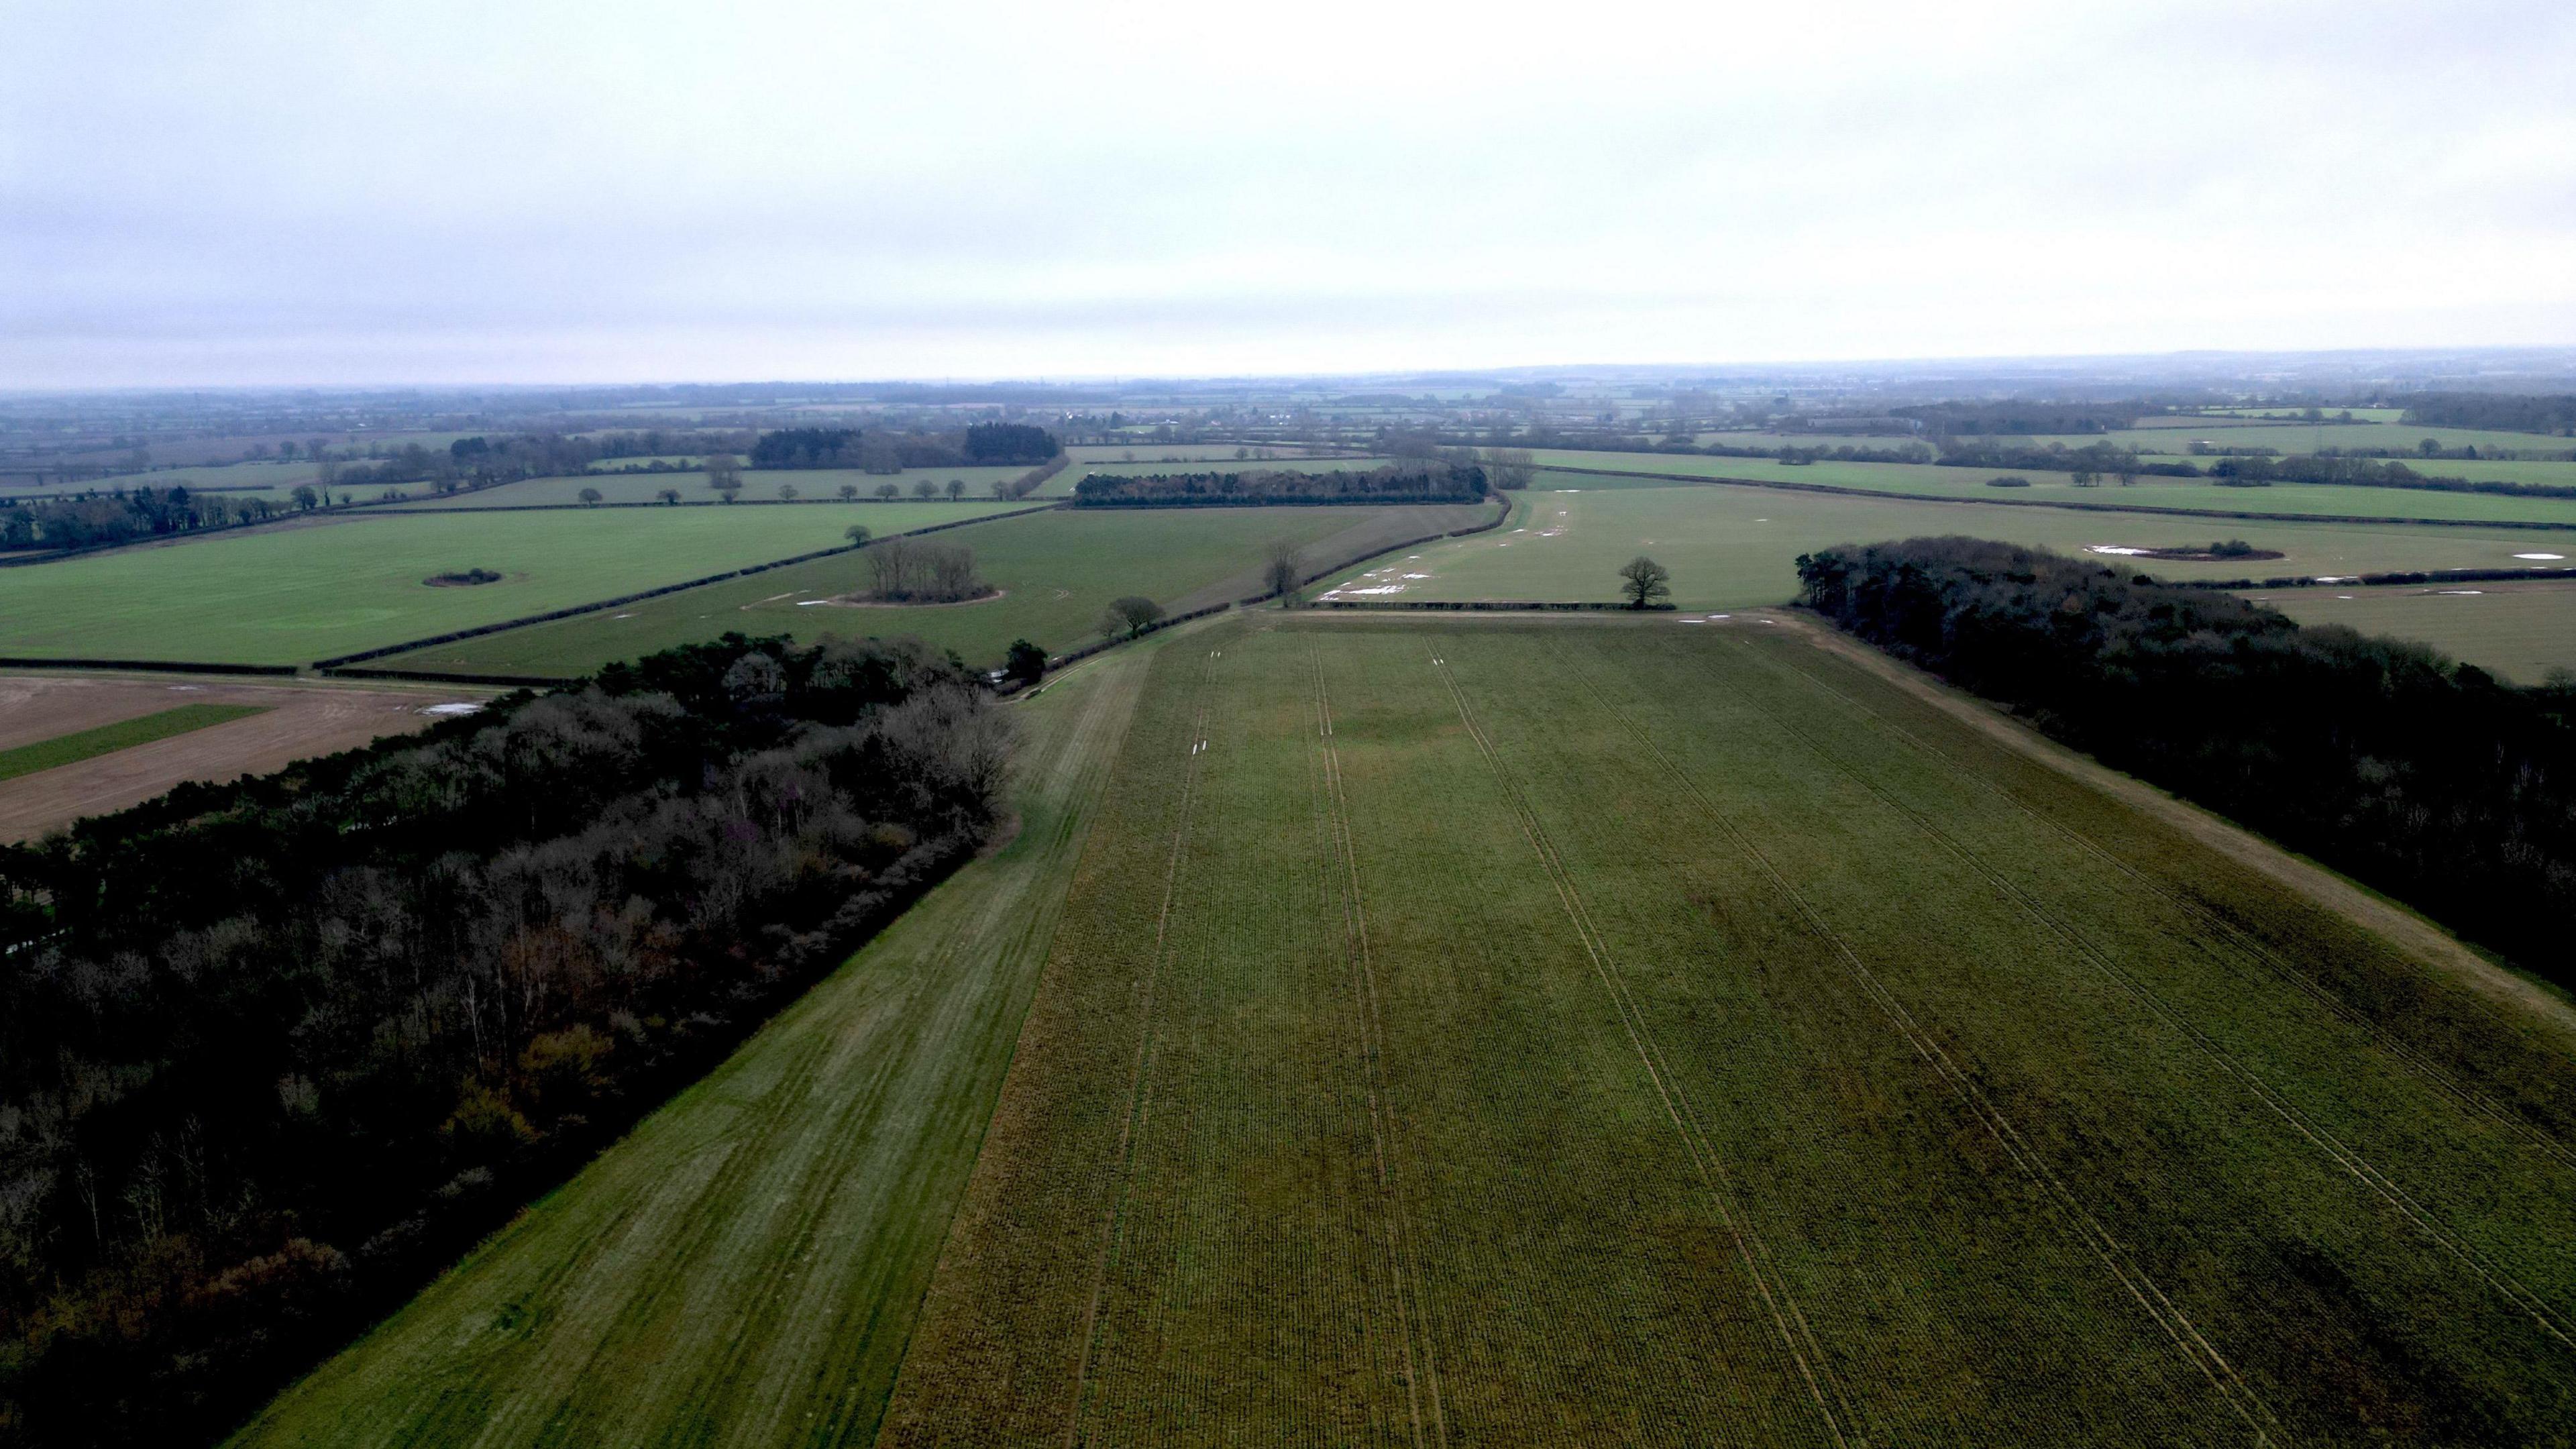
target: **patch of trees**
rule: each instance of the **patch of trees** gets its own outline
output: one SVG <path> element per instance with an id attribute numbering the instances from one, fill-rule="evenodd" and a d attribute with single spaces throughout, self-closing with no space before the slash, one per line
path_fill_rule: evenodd
<path id="1" fill-rule="evenodd" d="M 868 546 L 864 555 L 872 574 L 868 598 L 882 602 L 919 603 L 958 602 L 992 595 L 996 590 L 977 576 L 972 550 L 966 545 L 922 540 L 898 535 Z"/>
<path id="2" fill-rule="evenodd" d="M 2010 401 L 1999 402 L 1953 401 L 1891 408 L 1889 414 L 1918 421 L 1934 436 L 1996 436 L 2100 433 L 2130 428 L 2140 416 L 2165 412 L 2164 408 L 2138 401 L 2096 403 Z"/>
<path id="3" fill-rule="evenodd" d="M 853 428 L 813 428 L 776 429 L 762 434 L 749 451 L 749 467 L 756 469 L 807 469 L 860 467 L 861 430 Z"/>
<path id="4" fill-rule="evenodd" d="M 1316 473 L 1269 470 L 1123 476 L 1092 474 L 1078 482 L 1074 491 L 1077 506 L 1171 507 L 1315 504 L 1395 504 L 1476 503 L 1487 497 L 1488 479 L 1482 464 L 1405 462 L 1357 472 L 1344 470 Z"/>
<path id="5" fill-rule="evenodd" d="M 1798 559 L 1807 604 L 1853 633 L 2029 717 L 2052 736 L 2247 824 L 2403 900 L 2534 970 L 2574 983 L 2565 931 L 2576 910 L 2576 684 L 2517 689 L 2418 644 L 2362 635 L 2345 627 L 2308 627 L 2231 594 L 2176 587 L 2042 551 L 1951 536 L 1831 549 Z"/>
<path id="6" fill-rule="evenodd" d="M 2418 425 L 2576 436 L 2576 395 L 2526 395 L 2467 393 L 2418 393 L 2395 399 L 2405 407 L 2403 422 Z"/>
<path id="7" fill-rule="evenodd" d="M 732 636 L 611 668 L 579 690 L 502 699 L 480 716 L 232 785 L 195 785 L 28 847 L 0 847 L 0 1374 L 0 1438 L 27 1443 L 161 1443 L 207 1439 L 384 1310 L 718 1055 L 987 838 L 1009 748 L 1005 719 L 957 664 L 912 642 L 791 644 Z"/>
<path id="8" fill-rule="evenodd" d="M 505 576 L 499 572 L 477 566 L 458 571 L 443 572 L 429 577 L 423 582 L 433 587 L 472 586 L 501 582 Z"/>
<path id="9" fill-rule="evenodd" d="M 1055 457 L 1061 450 L 1055 437 L 1042 428 L 1031 425 L 994 422 L 968 425 L 964 438 L 964 454 L 970 463 L 988 465 L 1039 463 Z"/>
<path id="10" fill-rule="evenodd" d="M 0 505 L 0 549 L 67 549 L 88 548 L 229 527 L 285 515 L 289 510 L 265 498 L 190 491 L 182 486 L 163 489 L 135 487 L 66 498 L 32 499 Z"/>

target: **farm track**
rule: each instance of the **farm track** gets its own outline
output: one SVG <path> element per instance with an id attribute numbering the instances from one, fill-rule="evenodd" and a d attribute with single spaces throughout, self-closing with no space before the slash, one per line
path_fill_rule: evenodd
<path id="1" fill-rule="evenodd" d="M 1715 1209 L 1815 1405 L 1829 1437 L 1838 1445 L 1849 1446 L 1843 1425 L 1856 1417 L 1850 1402 L 1763 1243 L 1740 1208 L 1728 1170 L 1674 1076 L 1672 1066 L 1652 1037 L 1643 1011 L 1626 988 L 1570 874 L 1490 738 L 1483 731 L 1435 642 L 1429 659 L 1455 703 L 1462 724 L 1494 778 L 1557 895 L 1593 969 L 1610 996 L 1628 1038 L 1669 1121 L 1681 1137 Z"/>
<path id="2" fill-rule="evenodd" d="M 2100 863 L 2107 865 L 2144 891 L 2224 939 L 2275 977 L 2363 1035 L 2401 1068 L 2571 1168 L 2576 1168 L 2576 1148 L 2459 1078 L 2295 966 L 2255 935 L 2206 905 L 2173 890 L 2087 834 L 2028 804 L 2008 789 L 1890 718 L 1885 712 L 1794 664 L 1756 651 L 1746 651 L 1765 666 L 1796 677 L 1845 708 L 1867 716 L 1874 726 L 1940 764 L 1952 778 L 1988 793 Z"/>
<path id="3" fill-rule="evenodd" d="M 1448 1436 L 1439 1387 L 1437 1348 L 1429 1335 L 1427 1306 L 1420 1301 L 1420 1271 L 1416 1232 L 1406 1212 L 1392 1162 L 1395 1129 L 1388 1106 L 1390 1091 L 1383 1068 L 1386 1035 L 1369 938 L 1364 895 L 1356 850 L 1350 835 L 1350 814 L 1333 727 L 1330 694 L 1319 653 L 1309 652 L 1314 674 L 1316 723 L 1322 774 L 1318 795 L 1328 880 L 1344 882 L 1344 953 L 1353 978 L 1354 1015 L 1366 1089 L 1372 1151 L 1385 1225 L 1386 1260 L 1403 1348 L 1405 1378 L 1413 1442 L 1424 1443 L 1423 1405 L 1428 1402 L 1431 1444 L 1447 1444 Z M 1417 1324 L 1421 1325 L 1419 1363 L 1416 1356 Z"/>
<path id="4" fill-rule="evenodd" d="M 2449 1229 L 2409 1191 L 2352 1146 L 2291 1102 L 2264 1076 L 2215 1041 L 2137 975 L 2122 966 L 2088 935 L 2064 920 L 1927 815 L 1904 802 L 1774 710 L 1755 701 L 1754 707 L 1777 729 L 1869 793 L 1983 878 L 1998 894 L 2073 949 L 2076 955 L 2185 1039 L 2320 1154 L 2381 1201 L 2421 1237 L 2448 1253 L 2562 1346 L 2576 1352 L 2576 1344 L 2549 1306 L 2515 1275 Z M 2455 1097 L 2465 1095 L 2443 1075 L 2432 1080 Z M 2400 1058 L 2401 1069 L 2414 1070 L 2413 1063 Z"/>
<path id="5" fill-rule="evenodd" d="M 1925 1064 L 1951 1087 L 1957 1099 L 2012 1163 L 2050 1195 L 2071 1226 L 2114 1279 L 2200 1373 L 2261 1444 L 2273 1442 L 2284 1430 L 2279 1417 L 2046 1161 L 2008 1117 L 1993 1104 L 1970 1071 L 1963 1070 L 1851 946 L 1723 809 L 1622 709 L 1603 695 L 1589 674 L 1574 667 L 1589 693 L 1699 806 L 1702 812 L 1790 903 L 1814 934 L 1829 944 L 1853 980 Z"/>

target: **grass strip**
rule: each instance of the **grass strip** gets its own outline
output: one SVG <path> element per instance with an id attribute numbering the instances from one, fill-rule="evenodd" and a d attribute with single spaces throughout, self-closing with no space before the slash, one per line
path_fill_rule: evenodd
<path id="1" fill-rule="evenodd" d="M 267 706 L 191 704 L 60 736 L 0 752 L 0 782 L 267 712 Z"/>

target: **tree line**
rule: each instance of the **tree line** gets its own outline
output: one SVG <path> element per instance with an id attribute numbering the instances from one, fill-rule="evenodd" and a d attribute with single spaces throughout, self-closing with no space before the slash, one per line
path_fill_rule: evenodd
<path id="1" fill-rule="evenodd" d="M 264 521 L 290 511 L 290 507 L 259 496 L 234 496 L 176 488 L 137 487 L 64 498 L 28 499 L 0 505 L 0 549 L 70 549 L 94 547 Z"/>
<path id="2" fill-rule="evenodd" d="M 26 847 L 0 847 L 0 1344 L 0 1440 L 49 1444 L 201 1442 L 236 1420 L 698 1071 L 988 838 L 1009 747 L 1005 720 L 955 660 L 910 642 L 791 644 L 734 635 L 608 669 L 579 689 L 502 699 L 477 717 L 230 785 L 195 785 Z"/>
<path id="3" fill-rule="evenodd" d="M 1366 471 L 1337 470 L 1315 473 L 1275 470 L 1134 475 L 1091 474 L 1076 483 L 1074 494 L 1078 506 L 1168 507 L 1371 503 L 1384 504 L 1476 503 L 1488 496 L 1488 476 L 1481 463 L 1391 463 Z"/>
<path id="4" fill-rule="evenodd" d="M 2233 818 L 2388 893 L 2542 975 L 2576 985 L 2565 930 L 2576 909 L 2576 681 L 2518 689 L 2421 645 L 2297 622 L 2231 594 L 2172 586 L 2039 550 L 1947 536 L 1831 549 L 1797 559 L 1806 604 L 1851 632 L 2025 715 L 2056 738 Z"/>
<path id="5" fill-rule="evenodd" d="M 2401 420 L 2416 425 L 2576 436 L 2576 395 L 2531 395 L 2427 392 L 2405 395 L 2394 400 L 2406 408 Z"/>
<path id="6" fill-rule="evenodd" d="M 979 578 L 970 546 L 898 535 L 875 542 L 864 554 L 871 573 L 870 599 L 886 602 L 927 603 L 957 602 L 991 595 L 994 588 Z"/>
<path id="7" fill-rule="evenodd" d="M 978 423 L 954 433 L 929 433 L 874 429 L 810 427 L 763 432 L 750 448 L 749 461 L 753 469 L 854 469 L 887 475 L 907 469 L 1042 463 L 1062 452 L 1055 437 L 1042 428 L 1024 424 Z"/>

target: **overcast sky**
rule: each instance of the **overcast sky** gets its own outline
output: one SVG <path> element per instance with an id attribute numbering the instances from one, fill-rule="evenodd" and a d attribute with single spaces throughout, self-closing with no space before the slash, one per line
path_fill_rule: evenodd
<path id="1" fill-rule="evenodd" d="M 247 3 L 0 0 L 0 386 L 1216 374 L 1586 362 L 1687 362 L 2576 342 L 2576 5 L 2566 0 L 2159 3 L 1806 0 L 1755 5 L 1040 3 Z"/>

